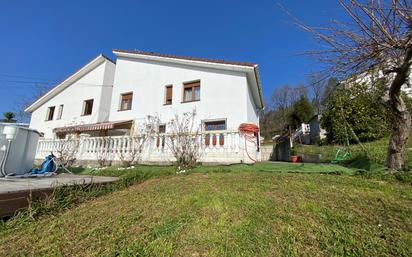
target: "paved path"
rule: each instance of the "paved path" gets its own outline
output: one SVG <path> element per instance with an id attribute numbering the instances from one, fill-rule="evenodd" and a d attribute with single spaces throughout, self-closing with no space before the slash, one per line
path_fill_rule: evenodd
<path id="1" fill-rule="evenodd" d="M 18 210 L 25 208 L 29 205 L 30 199 L 37 200 L 45 199 L 53 192 L 53 188 L 57 186 L 80 184 L 107 184 L 115 181 L 119 178 L 113 177 L 90 176 L 67 174 L 60 174 L 55 176 L 47 177 L 25 178 L 0 178 L 0 218 L 6 216 L 11 216 Z"/>
<path id="2" fill-rule="evenodd" d="M 5 194 L 15 192 L 26 191 L 30 190 L 47 189 L 52 188 L 56 186 L 66 185 L 83 184 L 94 184 L 109 183 L 118 179 L 114 177 L 90 176 L 69 174 L 58 174 L 58 175 L 47 177 L 25 178 L 0 178 L 0 194 Z"/>

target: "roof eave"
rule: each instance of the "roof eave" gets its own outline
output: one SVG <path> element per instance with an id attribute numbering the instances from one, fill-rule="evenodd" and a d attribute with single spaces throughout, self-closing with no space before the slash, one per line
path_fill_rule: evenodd
<path id="1" fill-rule="evenodd" d="M 254 70 L 254 72 L 256 80 L 258 91 L 260 103 L 260 109 L 262 109 L 264 108 L 264 104 L 263 97 L 262 88 L 260 78 L 259 70 L 258 65 L 255 65 Z"/>
<path id="2" fill-rule="evenodd" d="M 258 92 L 260 105 L 259 107 L 261 110 L 264 106 L 264 104 L 262 95 L 262 91 L 259 73 L 258 66 L 257 64 L 251 65 L 243 65 L 223 63 L 218 63 L 209 61 L 195 60 L 181 59 L 177 58 L 160 56 L 141 54 L 129 51 L 117 50 L 113 50 L 113 52 L 116 56 L 120 57 L 146 60 L 166 62 L 173 63 L 196 66 L 207 67 L 211 68 L 227 70 L 245 72 L 251 74 L 255 79 Z"/>
<path id="3" fill-rule="evenodd" d="M 44 102 L 48 100 L 61 90 L 63 88 L 65 88 L 69 86 L 78 79 L 85 75 L 88 72 L 102 63 L 106 60 L 110 61 L 110 62 L 114 63 L 112 60 L 102 54 L 99 54 L 99 55 L 80 68 L 72 74 L 59 83 L 42 96 L 39 98 L 23 111 L 31 113 L 41 106 Z"/>
<path id="4" fill-rule="evenodd" d="M 116 56 L 121 57 L 148 60 L 164 62 L 182 64 L 197 66 L 208 67 L 228 70 L 241 71 L 245 71 L 249 70 L 254 69 L 254 65 L 243 65 L 235 64 L 221 63 L 211 62 L 213 61 L 193 60 L 183 59 L 171 57 L 158 56 L 142 54 L 130 52 L 126 52 L 118 50 L 113 50 L 113 52 Z"/>

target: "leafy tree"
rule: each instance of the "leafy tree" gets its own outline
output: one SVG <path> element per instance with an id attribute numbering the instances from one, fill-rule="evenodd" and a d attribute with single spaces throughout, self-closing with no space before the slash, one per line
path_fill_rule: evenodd
<path id="1" fill-rule="evenodd" d="M 14 117 L 15 119 L 15 114 L 12 112 L 7 112 L 3 113 L 4 118 L 3 121 L 6 122 L 15 122 Z"/>
<path id="2" fill-rule="evenodd" d="M 388 133 L 387 108 L 381 102 L 383 92 L 383 85 L 373 88 L 363 83 L 358 83 L 354 85 L 341 85 L 337 87 L 326 101 L 324 111 L 321 120 L 321 125 L 328 132 L 326 140 L 330 143 L 341 143 L 354 142 L 358 140 L 363 141 L 369 141 L 381 138 Z"/>
<path id="3" fill-rule="evenodd" d="M 313 114 L 313 107 L 312 105 L 306 96 L 306 95 L 302 94 L 298 100 L 293 104 L 292 109 L 289 115 L 289 124 L 292 128 L 296 129 L 297 128 L 302 124 L 300 123 L 307 123 L 312 118 Z"/>

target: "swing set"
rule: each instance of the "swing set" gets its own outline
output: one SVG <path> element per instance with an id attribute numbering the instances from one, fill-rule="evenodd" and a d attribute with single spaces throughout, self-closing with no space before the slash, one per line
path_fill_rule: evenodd
<path id="1" fill-rule="evenodd" d="M 341 115 L 344 121 L 345 141 L 344 147 L 340 147 L 336 148 L 335 152 L 331 161 L 331 163 L 335 164 L 349 160 L 351 156 L 350 147 L 349 133 L 348 130 L 349 129 L 353 137 L 361 147 L 367 155 L 367 151 L 363 145 L 360 141 L 358 137 L 355 133 L 353 129 L 347 121 L 346 117 L 345 117 L 342 105 L 341 103 Z M 338 100 L 341 100 L 340 96 Z"/>

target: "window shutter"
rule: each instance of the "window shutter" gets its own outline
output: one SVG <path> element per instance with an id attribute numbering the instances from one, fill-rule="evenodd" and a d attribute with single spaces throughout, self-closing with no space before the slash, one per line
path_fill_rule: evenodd
<path id="1" fill-rule="evenodd" d="M 122 96 L 123 100 L 132 100 L 133 93 L 132 95 L 132 93 L 128 93 L 123 95 Z"/>
<path id="2" fill-rule="evenodd" d="M 193 82 L 185 83 L 184 86 L 185 88 L 192 87 L 200 86 L 200 81 L 195 81 Z"/>
<path id="3" fill-rule="evenodd" d="M 169 86 L 167 87 L 166 88 L 166 99 L 168 100 L 172 99 L 172 88 L 173 87 Z"/>

